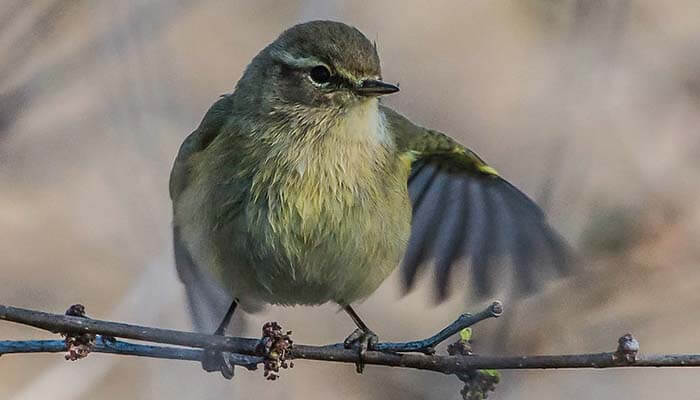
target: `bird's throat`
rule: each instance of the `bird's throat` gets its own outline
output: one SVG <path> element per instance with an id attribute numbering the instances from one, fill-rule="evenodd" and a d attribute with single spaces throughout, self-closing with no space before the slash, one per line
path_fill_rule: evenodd
<path id="1" fill-rule="evenodd" d="M 275 129 L 275 134 L 280 135 L 267 143 L 272 143 L 271 152 L 275 157 L 268 157 L 274 164 L 276 173 L 271 176 L 259 176 L 270 184 L 270 179 L 285 181 L 280 183 L 302 187 L 304 191 L 309 190 L 319 191 L 330 195 L 342 190 L 353 190 L 375 175 L 393 152 L 394 144 L 383 116 L 379 111 L 376 98 L 353 105 L 346 110 L 342 109 L 314 110 L 306 109 L 287 110 L 289 117 L 286 126 Z"/>
<path id="2" fill-rule="evenodd" d="M 356 105 L 345 112 L 326 115 L 307 115 L 303 122 L 289 127 L 290 130 L 307 129 L 303 132 L 287 131 L 289 140 L 286 151 L 275 151 L 277 157 L 271 158 L 276 165 L 272 168 L 262 168 L 254 180 L 254 198 L 265 199 L 271 218 L 269 222 L 283 224 L 292 218 L 298 218 L 303 226 L 310 226 L 322 220 L 326 223 L 341 222 L 343 215 L 347 215 L 348 210 L 358 207 L 371 207 L 372 199 L 378 198 L 378 192 L 383 190 L 387 174 L 393 169 L 394 144 L 383 117 L 378 108 L 376 100 L 371 100 Z M 269 187 L 275 187 L 275 199 L 269 199 Z"/>

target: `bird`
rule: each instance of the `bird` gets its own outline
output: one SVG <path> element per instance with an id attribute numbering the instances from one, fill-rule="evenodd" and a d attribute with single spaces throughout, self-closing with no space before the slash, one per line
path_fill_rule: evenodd
<path id="1" fill-rule="evenodd" d="M 358 327 L 345 341 L 346 347 L 372 348 L 378 339 L 351 306 L 371 295 L 396 268 L 400 268 L 405 288 L 410 289 L 429 264 L 433 266 L 436 298 L 440 301 L 449 295 L 454 264 L 468 259 L 472 282 L 459 287 L 484 295 L 494 289 L 488 269 L 507 256 L 518 288 L 531 291 L 545 272 L 566 272 L 569 267 L 567 243 L 551 226 L 540 208 L 474 152 L 444 133 L 419 126 L 381 102 L 381 97 L 399 92 L 399 86 L 383 81 L 377 47 L 360 30 L 338 21 L 311 21 L 290 27 L 254 57 L 231 93 L 221 96 L 206 113 L 198 127 L 184 140 L 173 164 L 169 186 L 173 209 L 173 235 L 176 268 L 185 286 L 193 319 L 198 329 L 210 325 L 211 316 L 223 316 L 215 333 L 222 335 L 237 307 L 253 313 L 264 304 L 313 306 L 333 302 L 346 311 Z M 211 352 L 203 368 L 231 377 L 233 371 L 219 353 Z"/>

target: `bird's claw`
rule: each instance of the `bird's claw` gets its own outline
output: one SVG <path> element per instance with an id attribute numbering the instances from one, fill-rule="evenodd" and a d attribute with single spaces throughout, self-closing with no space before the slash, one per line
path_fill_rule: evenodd
<path id="1" fill-rule="evenodd" d="M 203 353 L 202 364 L 203 369 L 208 372 L 220 372 L 224 378 L 231 380 L 234 375 L 234 366 L 231 362 L 229 355 L 230 353 L 212 349 L 205 349 Z"/>
<path id="2" fill-rule="evenodd" d="M 364 357 L 367 350 L 373 350 L 378 342 L 378 337 L 373 331 L 365 331 L 358 328 L 354 331 L 345 339 L 344 344 L 345 348 L 349 349 L 354 347 L 358 349 L 358 361 L 356 364 L 356 369 L 357 373 L 362 373 L 364 369 Z"/>

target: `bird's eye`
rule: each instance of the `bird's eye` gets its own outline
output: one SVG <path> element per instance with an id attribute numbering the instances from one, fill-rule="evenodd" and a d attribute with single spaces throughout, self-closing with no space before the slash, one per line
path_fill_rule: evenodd
<path id="1" fill-rule="evenodd" d="M 310 70 L 309 75 L 310 79 L 315 83 L 321 85 L 327 84 L 330 80 L 331 76 L 331 73 L 327 67 L 320 65 L 314 67 Z"/>

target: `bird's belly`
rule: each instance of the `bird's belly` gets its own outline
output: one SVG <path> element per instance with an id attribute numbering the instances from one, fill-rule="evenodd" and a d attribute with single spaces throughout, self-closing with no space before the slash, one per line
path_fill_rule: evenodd
<path id="1" fill-rule="evenodd" d="M 254 269 L 255 282 L 251 282 L 257 298 L 265 302 L 288 305 L 301 304 L 320 304 L 331 301 L 341 304 L 347 304 L 370 295 L 388 276 L 398 264 L 405 250 L 410 232 L 411 207 L 406 191 L 405 179 L 403 185 L 385 186 L 379 191 L 353 202 L 344 202 L 342 194 L 330 197 L 316 205 L 305 204 L 313 199 L 287 196 L 290 201 L 268 211 L 266 222 L 260 225 L 251 224 L 249 243 L 257 243 L 260 247 L 253 253 L 254 259 L 250 260 L 250 267 Z"/>

